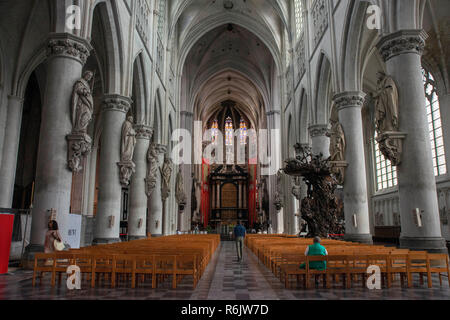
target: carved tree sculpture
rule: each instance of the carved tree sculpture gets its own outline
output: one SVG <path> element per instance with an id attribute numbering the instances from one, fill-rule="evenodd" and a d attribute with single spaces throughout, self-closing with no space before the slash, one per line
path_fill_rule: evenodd
<path id="1" fill-rule="evenodd" d="M 276 184 L 276 188 L 274 198 L 274 204 L 276 208 L 277 212 L 281 210 L 282 209 L 284 205 L 283 201 L 282 186 L 282 170 L 279 170 L 277 173 L 276 180 L 277 178 Z"/>
<path id="2" fill-rule="evenodd" d="M 310 148 L 303 148 L 302 152 L 298 154 L 295 159 L 287 159 L 286 166 L 283 170 L 286 174 L 297 177 L 302 177 L 307 186 L 307 197 L 302 200 L 301 205 L 301 217 L 308 225 L 308 237 L 319 236 L 326 237 L 330 234 L 342 234 L 344 231 L 343 218 L 344 218 L 342 201 L 335 195 L 335 191 L 338 184 L 332 173 L 331 175 L 329 160 L 324 160 L 321 155 L 316 156 L 312 155 Z"/>

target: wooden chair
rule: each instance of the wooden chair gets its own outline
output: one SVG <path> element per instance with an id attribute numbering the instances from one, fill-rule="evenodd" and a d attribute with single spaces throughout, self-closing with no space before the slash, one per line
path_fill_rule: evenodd
<path id="1" fill-rule="evenodd" d="M 430 278 L 431 277 L 433 273 L 437 273 L 439 277 L 440 285 L 442 288 L 442 274 L 447 274 L 448 283 L 450 288 L 450 275 L 449 260 L 449 256 L 446 254 L 428 254 L 427 259 L 428 257 L 428 265 L 429 269 L 428 273 Z"/>
<path id="2" fill-rule="evenodd" d="M 131 273 L 132 279 L 131 278 L 132 288 L 135 288 L 136 280 L 136 259 L 134 255 L 120 254 L 113 255 L 112 265 L 111 278 L 111 287 L 115 289 L 117 278 L 127 278 Z"/>
<path id="3" fill-rule="evenodd" d="M 348 255 L 329 255 L 327 260 L 326 279 L 327 288 L 331 288 L 331 284 L 333 279 L 337 282 L 339 281 L 339 277 L 343 279 L 343 284 L 342 282 L 343 287 L 348 288 L 348 282 L 347 280 L 350 276 L 348 260 Z"/>
<path id="4" fill-rule="evenodd" d="M 423 285 L 423 275 L 426 274 L 427 278 L 428 288 L 432 288 L 432 282 L 430 269 L 429 265 L 428 254 L 425 252 L 421 252 L 418 251 L 414 252 L 410 252 L 408 255 L 408 286 L 410 289 L 413 285 L 413 274 L 418 273 L 420 277 L 420 284 Z"/>
<path id="5" fill-rule="evenodd" d="M 300 279 L 300 277 L 303 277 L 304 283 L 305 288 L 306 286 L 306 276 L 307 272 L 306 267 L 304 269 L 300 269 L 300 265 L 304 263 L 306 264 L 307 259 L 305 255 L 298 256 L 296 255 L 291 257 L 287 257 L 287 261 L 280 265 L 280 277 L 281 281 L 284 281 L 285 287 L 289 289 L 290 287 L 290 277 L 295 276 L 298 282 Z"/>
<path id="6" fill-rule="evenodd" d="M 113 255 L 107 254 L 94 254 L 92 257 L 92 264 L 91 287 L 95 289 L 95 282 L 97 278 L 97 274 L 98 276 L 98 281 L 100 282 L 101 277 L 103 274 L 103 279 L 107 279 L 111 276 L 112 272 L 113 260 Z"/>
<path id="7" fill-rule="evenodd" d="M 56 261 L 54 257 L 54 254 L 42 253 L 35 253 L 34 269 L 32 282 L 32 286 L 34 287 L 36 283 L 36 277 L 39 276 L 40 283 L 41 285 L 42 281 L 43 275 L 47 272 L 51 273 L 53 269 L 53 265 L 57 262 Z"/>
<path id="8" fill-rule="evenodd" d="M 310 289 L 310 280 L 313 275 L 316 280 L 322 275 L 324 279 L 324 288 L 326 285 L 326 280 L 325 282 L 326 274 L 326 269 L 324 270 L 319 270 L 311 268 L 310 265 L 311 262 L 326 262 L 328 258 L 328 256 L 307 256 L 305 265 L 306 269 L 306 289 Z"/>
<path id="9" fill-rule="evenodd" d="M 408 275 L 408 254 L 406 253 L 392 253 L 388 256 L 388 260 L 387 277 L 393 281 L 394 281 L 396 275 L 399 275 L 401 283 L 402 288 L 403 287 L 405 282 L 404 279 L 407 279 Z M 388 288 L 390 288 L 391 284 L 392 283 L 388 283 Z"/>

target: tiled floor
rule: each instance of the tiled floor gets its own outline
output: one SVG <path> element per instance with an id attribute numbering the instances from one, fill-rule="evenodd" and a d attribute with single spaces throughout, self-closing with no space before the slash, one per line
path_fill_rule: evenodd
<path id="1" fill-rule="evenodd" d="M 445 277 L 443 287 L 440 287 L 438 279 L 433 279 L 433 289 L 428 289 L 426 285 L 420 286 L 417 280 L 414 289 L 401 288 L 397 285 L 390 289 L 376 290 L 370 290 L 359 287 L 350 289 L 333 288 L 329 289 L 314 289 L 306 290 L 299 288 L 292 290 L 286 290 L 281 282 L 267 269 L 263 266 L 249 250 L 245 249 L 243 262 L 239 263 L 236 258 L 234 242 L 222 242 L 220 246 L 206 270 L 196 289 L 192 290 L 191 279 L 185 278 L 176 290 L 170 289 L 170 283 L 165 283 L 157 289 L 152 289 L 147 285 L 134 289 L 129 288 L 126 283 L 121 283 L 117 289 L 111 289 L 104 285 L 91 290 L 87 282 L 82 282 L 82 290 L 68 291 L 64 283 L 54 288 L 50 287 L 48 277 L 44 279 L 41 286 L 32 287 L 31 282 L 32 272 L 19 270 L 7 275 L 0 275 L 0 300 L 21 299 L 39 300 L 44 299 L 54 299 L 61 300 L 70 299 L 135 300 L 173 300 L 266 300 L 331 299 L 335 300 L 342 299 L 387 299 L 391 300 L 400 299 L 450 299 L 450 290 Z"/>

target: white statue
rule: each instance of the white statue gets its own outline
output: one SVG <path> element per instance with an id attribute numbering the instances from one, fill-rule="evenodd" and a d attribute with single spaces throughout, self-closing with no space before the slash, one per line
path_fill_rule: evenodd
<path id="1" fill-rule="evenodd" d="M 134 130 L 133 123 L 133 117 L 129 116 L 127 119 L 124 123 L 122 127 L 122 131 L 121 152 L 121 162 L 132 162 L 134 151 L 134 150 L 136 143 L 136 131 Z"/>
<path id="2" fill-rule="evenodd" d="M 166 155 L 165 157 L 163 166 L 161 170 L 162 182 L 162 189 L 161 187 L 162 195 L 162 199 L 165 200 L 167 199 L 170 193 L 170 183 L 173 166 L 172 160 Z"/>
<path id="3" fill-rule="evenodd" d="M 398 103 L 398 92 L 397 87 L 394 81 L 391 77 L 387 75 L 383 72 L 378 72 L 378 82 L 377 91 L 375 95 L 376 125 L 378 133 L 381 134 L 387 132 L 394 132 L 398 131 L 398 118 L 399 114 Z"/>
<path id="4" fill-rule="evenodd" d="M 147 155 L 147 161 L 148 167 L 146 181 L 146 193 L 148 197 L 152 194 L 153 191 L 156 186 L 157 181 L 158 163 L 157 153 L 156 146 L 153 142 L 149 148 Z"/>
<path id="5" fill-rule="evenodd" d="M 71 112 L 73 129 L 72 132 L 77 133 L 86 133 L 89 125 L 92 119 L 93 111 L 94 107 L 94 103 L 91 91 L 91 87 L 90 83 L 93 79 L 93 73 L 90 71 L 86 71 L 83 75 L 83 77 L 76 82 L 73 89 L 71 100 Z"/>

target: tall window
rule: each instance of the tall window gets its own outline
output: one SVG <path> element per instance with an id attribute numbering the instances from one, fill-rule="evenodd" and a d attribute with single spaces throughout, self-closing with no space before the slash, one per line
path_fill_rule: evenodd
<path id="1" fill-rule="evenodd" d="M 218 120 L 214 120 L 214 121 L 211 128 L 212 144 L 215 145 L 216 145 L 218 136 L 219 135 Z"/>
<path id="2" fill-rule="evenodd" d="M 227 117 L 225 123 L 225 142 L 226 146 L 232 146 L 233 144 L 234 132 L 233 127 L 233 123 L 231 118 L 229 117 Z"/>
<path id="3" fill-rule="evenodd" d="M 242 145 L 246 145 L 247 133 L 247 126 L 244 120 L 242 118 L 240 121 L 240 144 Z"/>
<path id="4" fill-rule="evenodd" d="M 163 36 L 165 19 L 166 11 L 166 1 L 168 0 L 160 0 L 159 3 L 159 8 L 158 27 L 158 33 L 160 36 L 161 37 Z"/>
<path id="5" fill-rule="evenodd" d="M 433 162 L 435 176 L 446 174 L 447 171 L 446 166 L 445 153 L 441 121 L 439 100 L 437 95 L 434 77 L 426 70 L 422 69 L 424 80 L 424 84 L 426 100 L 427 120 L 428 120 Z"/>
<path id="6" fill-rule="evenodd" d="M 297 38 L 301 35 L 303 27 L 303 5 L 302 1 L 304 0 L 294 0 L 295 14 L 295 18 L 296 36 Z"/>
<path id="7" fill-rule="evenodd" d="M 398 182 L 397 179 L 397 172 L 396 167 L 393 167 L 388 159 L 385 159 L 384 155 L 380 151 L 378 142 L 376 140 L 377 134 L 375 133 L 374 145 L 375 153 L 376 175 L 377 191 L 378 191 L 396 186 Z"/>

